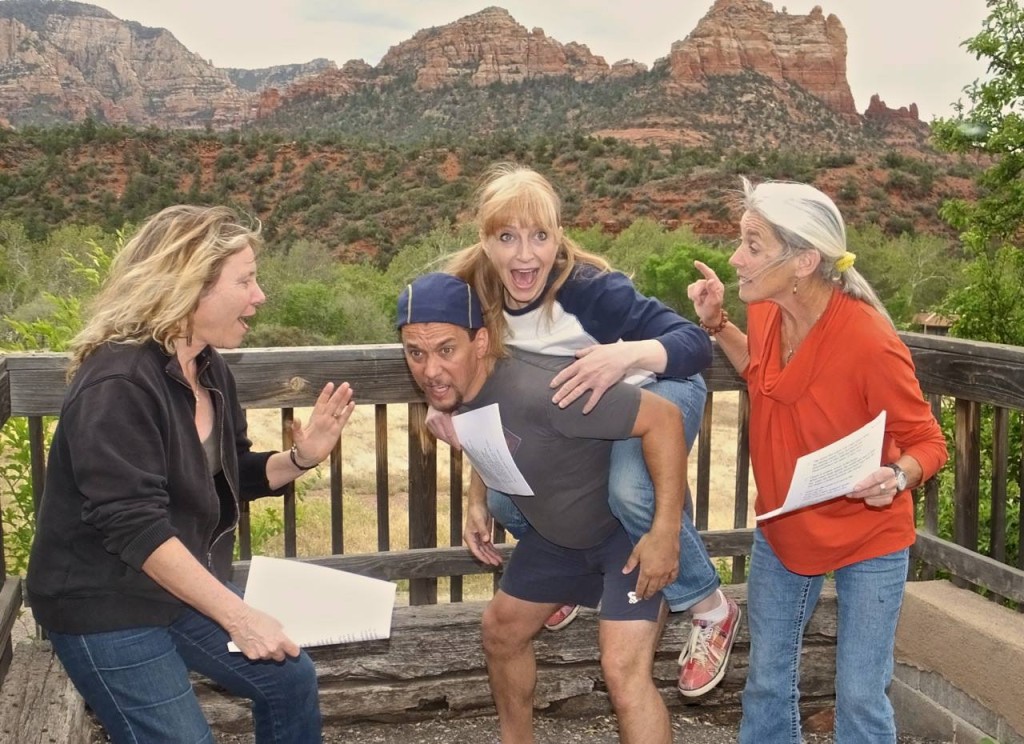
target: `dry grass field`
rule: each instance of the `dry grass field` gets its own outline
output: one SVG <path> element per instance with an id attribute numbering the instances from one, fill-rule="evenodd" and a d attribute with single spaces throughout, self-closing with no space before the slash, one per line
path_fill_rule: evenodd
<path id="1" fill-rule="evenodd" d="M 376 470 L 374 412 L 372 406 L 358 406 L 343 435 L 342 453 L 344 526 L 343 538 L 345 553 L 377 551 Z M 737 410 L 737 393 L 718 393 L 715 398 L 712 432 L 711 484 L 709 529 L 732 528 Z M 391 549 L 408 548 L 408 494 L 406 410 L 404 405 L 388 406 L 388 467 Z M 330 516 L 327 467 L 321 467 L 299 480 L 297 551 L 300 556 L 328 555 L 331 551 Z M 283 534 L 273 534 L 280 523 L 281 506 L 279 499 L 266 499 L 252 504 L 252 519 L 255 551 L 270 555 L 283 555 Z M 250 434 L 257 449 L 280 449 L 280 418 L 277 410 L 250 410 L 249 414 Z M 438 544 L 448 544 L 450 531 L 449 504 L 448 447 L 440 442 L 438 466 Z M 468 593 L 489 592 L 491 583 L 488 577 L 466 579 Z M 309 412 L 298 408 L 294 415 L 303 419 Z M 691 467 L 690 478 L 691 488 L 695 483 L 695 474 Z M 753 524 L 752 508 L 747 523 Z"/>

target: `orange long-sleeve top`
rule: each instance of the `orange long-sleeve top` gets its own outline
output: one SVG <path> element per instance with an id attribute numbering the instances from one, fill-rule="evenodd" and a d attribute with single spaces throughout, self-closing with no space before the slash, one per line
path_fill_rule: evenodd
<path id="1" fill-rule="evenodd" d="M 887 320 L 870 305 L 855 299 L 836 289 L 823 313 L 785 368 L 781 362 L 781 311 L 775 302 L 754 303 L 748 307 L 748 345 L 751 359 L 744 373 L 751 401 L 750 441 L 751 460 L 758 492 L 754 509 L 759 515 L 779 507 L 785 500 L 798 458 L 848 435 L 886 410 L 882 465 L 909 454 L 921 465 L 925 479 L 935 474 L 948 458 L 945 438 L 922 394 L 909 351 Z M 815 575 L 907 547 L 915 541 L 915 531 L 912 498 L 905 490 L 886 508 L 873 508 L 856 499 L 839 498 L 768 519 L 758 525 L 782 563 L 796 574 Z"/>

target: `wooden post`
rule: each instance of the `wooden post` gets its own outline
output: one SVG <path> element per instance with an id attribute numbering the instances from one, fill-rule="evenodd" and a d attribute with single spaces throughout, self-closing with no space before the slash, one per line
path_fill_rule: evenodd
<path id="1" fill-rule="evenodd" d="M 749 395 L 745 389 L 739 392 L 737 419 L 736 483 L 734 493 L 734 528 L 738 529 L 747 527 L 747 516 L 749 509 L 749 433 L 750 411 Z M 733 557 L 731 582 L 736 583 L 745 582 L 746 555 Z"/>
<path id="2" fill-rule="evenodd" d="M 437 548 L 437 492 L 436 469 L 436 440 L 427 433 L 425 422 L 427 407 L 424 403 L 410 403 L 408 407 L 409 475 L 409 548 Z M 437 604 L 437 579 L 412 579 L 410 583 L 410 605 Z"/>
<path id="3" fill-rule="evenodd" d="M 692 505 L 694 522 L 698 530 L 708 530 L 710 481 L 711 439 L 714 393 L 708 392 L 705 403 L 700 429 L 696 462 L 697 483 L 696 500 Z M 695 460 L 691 459 L 688 463 L 688 479 Z"/>
<path id="4" fill-rule="evenodd" d="M 979 523 L 980 440 L 981 406 L 978 402 L 957 398 L 956 403 L 955 439 L 956 455 L 954 489 L 954 542 L 974 552 L 977 552 Z M 967 586 L 966 582 L 955 578 L 954 583 L 962 587 Z"/>
<path id="5" fill-rule="evenodd" d="M 376 465 L 377 538 L 379 552 L 390 550 L 390 522 L 388 468 L 388 439 L 387 404 L 376 404 L 375 408 L 375 443 Z"/>
<path id="6" fill-rule="evenodd" d="M 34 510 L 37 515 L 45 484 L 45 460 L 46 456 L 45 445 L 45 430 L 43 416 L 28 416 L 28 429 L 30 445 L 30 464 L 34 505 Z"/>
<path id="7" fill-rule="evenodd" d="M 344 517 L 343 494 L 342 449 L 344 437 L 339 438 L 330 454 L 329 467 L 329 487 L 332 554 L 344 554 Z"/>
<path id="8" fill-rule="evenodd" d="M 284 553 L 286 557 L 293 557 L 297 556 L 295 488 L 294 481 L 285 488 L 283 495 L 284 529 Z M 294 408 L 281 408 L 282 434 L 282 441 L 284 450 L 290 449 L 292 442 L 291 428 L 294 415 Z"/>
<path id="9" fill-rule="evenodd" d="M 451 546 L 456 547 L 462 545 L 463 506 L 463 460 L 462 450 L 450 449 L 449 471 L 450 483 L 449 495 L 450 501 L 450 522 L 449 529 Z M 449 595 L 451 602 L 461 602 L 463 598 L 463 576 L 451 576 Z"/>

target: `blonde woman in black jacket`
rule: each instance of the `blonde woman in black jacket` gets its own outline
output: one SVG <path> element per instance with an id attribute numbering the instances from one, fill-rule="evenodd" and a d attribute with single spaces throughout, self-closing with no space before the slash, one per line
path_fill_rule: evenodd
<path id="1" fill-rule="evenodd" d="M 328 383 L 318 396 L 306 427 L 296 422 L 291 452 L 252 452 L 231 372 L 215 348 L 238 348 L 264 295 L 256 280 L 256 252 L 262 245 L 258 230 L 245 228 L 228 208 L 175 206 L 154 215 L 117 255 L 90 321 L 73 342 L 69 386 L 53 440 L 27 579 L 28 592 L 36 620 L 46 629 L 61 663 L 114 742 L 205 742 L 214 740 L 189 683 L 190 669 L 206 675 L 232 693 L 252 699 L 256 742 L 321 742 L 317 683 L 311 660 L 283 632 L 279 621 L 242 603 L 238 591 L 226 582 L 241 500 L 273 494 L 329 455 L 354 407 L 349 385 Z M 242 653 L 227 652 L 229 639 Z"/>

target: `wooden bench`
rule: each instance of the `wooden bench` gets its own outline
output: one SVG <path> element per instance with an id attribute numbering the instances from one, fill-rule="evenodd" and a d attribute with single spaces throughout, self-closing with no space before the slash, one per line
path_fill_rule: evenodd
<path id="1" fill-rule="evenodd" d="M 480 636 L 480 621 L 485 601 L 396 607 L 390 640 L 309 649 L 319 675 L 321 707 L 326 725 L 369 720 L 406 721 L 493 713 Z M 82 703 L 45 641 L 28 641 L 20 643 L 0 697 L 0 741 L 85 743 L 89 725 Z M 597 641 L 597 613 L 586 609 L 574 623 L 558 633 L 542 632 L 537 638 L 538 682 L 536 701 L 539 715 L 587 716 L 611 711 L 601 675 Z M 745 614 L 746 584 L 723 587 L 745 610 L 728 672 L 719 687 L 694 702 L 682 698 L 675 690 L 678 654 L 689 637 L 688 614 L 671 614 L 656 657 L 655 678 L 667 703 L 675 709 L 687 705 L 694 715 L 716 720 L 736 720 L 739 710 L 739 695 L 746 677 L 749 646 Z M 313 562 L 386 579 L 421 579 L 439 575 L 480 573 L 483 569 L 461 548 L 335 556 Z M 828 583 L 807 631 L 802 662 L 801 705 L 806 715 L 833 705 L 834 652 L 836 633 L 835 593 Z M 214 729 L 234 733 L 251 731 L 250 702 L 231 696 L 205 678 L 195 676 L 193 686 Z M 711 555 L 742 555 L 749 545 L 749 530 L 738 533 L 703 533 Z M 248 563 L 236 563 L 234 580 L 243 587 L 247 577 Z"/>
<path id="2" fill-rule="evenodd" d="M 319 674 L 322 711 L 327 725 L 369 720 L 402 721 L 493 713 L 480 636 L 480 620 L 485 601 L 396 607 L 390 640 L 309 649 Z M 540 715 L 587 715 L 609 713 L 610 707 L 600 671 L 597 638 L 597 613 L 585 609 L 578 620 L 561 632 L 541 632 L 536 642 L 538 665 L 537 707 Z M 689 635 L 689 616 L 685 613 L 671 614 L 656 657 L 655 677 L 667 703 L 676 709 L 687 704 L 695 715 L 735 721 L 739 712 L 739 695 L 746 677 L 749 646 L 745 614 L 746 584 L 723 587 L 725 592 L 736 599 L 745 611 L 727 675 L 717 689 L 693 702 L 676 693 L 677 658 Z M 801 670 L 802 709 L 807 715 L 834 704 L 836 609 L 834 588 L 828 582 L 806 634 Z M 431 560 L 424 560 L 427 550 L 414 550 L 318 559 L 314 562 L 385 579 L 420 579 L 439 575 L 480 573 L 482 569 L 463 548 L 430 550 Z M 207 680 L 196 677 L 195 689 L 214 728 L 234 732 L 250 730 L 248 703 L 232 698 Z M 750 530 L 701 533 L 712 556 L 739 556 L 749 553 Z M 244 585 L 247 574 L 247 563 L 236 564 L 235 582 Z"/>
<path id="3" fill-rule="evenodd" d="M 409 721 L 440 717 L 494 713 L 480 639 L 480 618 L 485 602 L 396 607 L 390 640 L 310 649 L 319 674 L 321 708 L 327 725 L 363 721 Z M 573 624 L 560 632 L 541 632 L 535 644 L 538 663 L 537 709 L 539 715 L 584 716 L 611 712 L 601 675 L 597 644 L 597 612 L 585 610 Z M 808 628 L 801 665 L 801 707 L 806 714 L 834 705 L 836 614 L 835 592 L 828 584 Z M 738 720 L 739 696 L 746 676 L 749 645 L 745 619 L 746 584 L 724 588 L 745 610 L 727 675 L 717 688 L 690 705 L 694 714 L 718 720 Z M 655 678 L 666 701 L 673 709 L 688 704 L 676 691 L 677 657 L 689 635 L 689 617 L 683 613 L 671 615 L 656 657 Z M 216 729 L 239 733 L 251 728 L 248 702 L 229 697 L 207 680 L 196 680 L 195 688 L 206 713 Z"/>
<path id="4" fill-rule="evenodd" d="M 15 646 L 12 663 L 0 689 L 0 741 L 22 744 L 88 744 L 93 728 L 82 699 L 73 686 L 53 652 L 49 642 L 36 640 L 23 640 Z"/>

